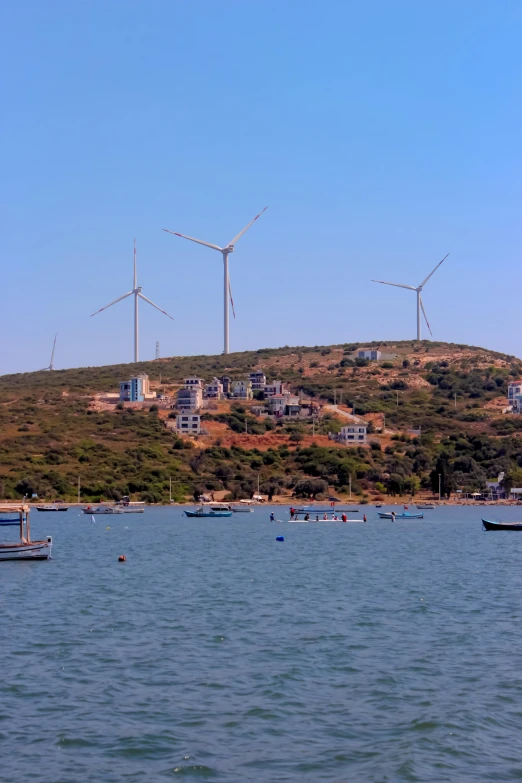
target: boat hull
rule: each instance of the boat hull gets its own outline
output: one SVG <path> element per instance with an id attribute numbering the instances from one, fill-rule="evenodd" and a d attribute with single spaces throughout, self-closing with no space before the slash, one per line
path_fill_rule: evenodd
<path id="1" fill-rule="evenodd" d="M 93 509 L 83 508 L 82 512 L 87 515 L 117 515 L 135 513 L 144 513 L 144 508 L 116 508 L 110 507 L 108 508 L 91 508 Z"/>
<path id="2" fill-rule="evenodd" d="M 188 517 L 199 518 L 222 518 L 231 517 L 233 512 L 232 511 L 214 512 L 202 512 L 185 511 L 185 515 Z"/>
<path id="3" fill-rule="evenodd" d="M 14 544 L 0 544 L 0 561 L 17 560 L 39 560 L 50 559 L 52 550 L 52 537 L 49 536 L 45 541 L 36 541 L 24 544 L 20 543 Z"/>
<path id="4" fill-rule="evenodd" d="M 68 511 L 68 507 L 42 507 L 36 506 L 36 510 L 39 512 L 64 512 Z"/>
<path id="5" fill-rule="evenodd" d="M 496 522 L 484 519 L 482 519 L 482 523 L 485 530 L 490 531 L 522 531 L 522 523 L 508 523 Z"/>
<path id="6" fill-rule="evenodd" d="M 397 514 L 393 515 L 392 513 L 379 513 L 379 517 L 382 519 L 405 519 L 409 520 L 414 519 L 423 519 L 423 514 Z"/>

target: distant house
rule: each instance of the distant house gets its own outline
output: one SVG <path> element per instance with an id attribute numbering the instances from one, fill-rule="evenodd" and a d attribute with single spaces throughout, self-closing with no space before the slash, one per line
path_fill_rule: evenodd
<path id="1" fill-rule="evenodd" d="M 491 499 L 500 499 L 505 497 L 505 492 L 503 489 L 502 484 L 505 477 L 505 472 L 500 472 L 497 477 L 497 481 L 490 480 L 486 481 L 486 485 L 489 495 Z"/>
<path id="2" fill-rule="evenodd" d="M 203 391 L 204 385 L 204 380 L 195 376 L 184 378 L 184 384 L 185 388 L 199 388 Z"/>
<path id="3" fill-rule="evenodd" d="M 521 413 L 522 409 L 522 383 L 521 379 L 516 381 L 513 381 L 508 384 L 508 403 L 512 408 L 513 412 L 517 413 Z"/>
<path id="4" fill-rule="evenodd" d="M 130 379 L 119 384 L 120 389 L 119 396 L 120 401 L 125 402 L 142 402 L 155 396 L 150 391 L 149 377 L 146 373 L 142 373 L 137 376 Z"/>
<path id="5" fill-rule="evenodd" d="M 176 428 L 178 432 L 188 434 L 200 434 L 201 430 L 201 419 L 199 414 L 178 414 L 176 421 Z"/>
<path id="6" fill-rule="evenodd" d="M 256 371 L 251 373 L 250 374 L 249 379 L 252 386 L 252 391 L 264 391 L 266 384 L 266 377 L 264 371 Z"/>
<path id="7" fill-rule="evenodd" d="M 206 385 L 204 391 L 204 399 L 222 399 L 224 395 L 223 386 L 222 382 L 217 378 L 213 378 L 212 382 Z"/>
<path id="8" fill-rule="evenodd" d="M 358 359 L 365 359 L 373 361 L 377 361 L 381 359 L 381 351 L 377 350 L 358 350 Z"/>
<path id="9" fill-rule="evenodd" d="M 176 407 L 181 411 L 198 411 L 202 406 L 202 401 L 203 397 L 202 390 L 199 386 L 194 385 L 179 390 L 177 391 Z"/>
<path id="10" fill-rule="evenodd" d="M 280 416 L 291 415 L 300 415 L 300 408 L 299 397 L 286 393 L 288 394 L 275 394 L 270 396 L 267 402 L 267 405 L 269 414 L 280 417 Z M 293 409 L 290 414 L 289 408 Z"/>
<path id="11" fill-rule="evenodd" d="M 340 432 L 334 437 L 337 441 L 344 444 L 353 443 L 362 444 L 367 442 L 367 423 L 355 422 L 353 423 L 342 427 Z"/>
<path id="12" fill-rule="evenodd" d="M 228 376 L 223 376 L 219 379 L 222 385 L 223 389 L 223 393 L 226 397 L 227 396 L 231 393 L 231 383 L 232 385 L 231 378 Z"/>
<path id="13" fill-rule="evenodd" d="M 275 380 L 266 384 L 264 391 L 267 398 L 276 395 L 282 395 L 285 391 L 285 384 L 280 380 Z"/>
<path id="14" fill-rule="evenodd" d="M 234 398 L 245 399 L 252 399 L 252 385 L 250 381 L 243 380 L 233 381 L 232 388 L 232 394 Z"/>

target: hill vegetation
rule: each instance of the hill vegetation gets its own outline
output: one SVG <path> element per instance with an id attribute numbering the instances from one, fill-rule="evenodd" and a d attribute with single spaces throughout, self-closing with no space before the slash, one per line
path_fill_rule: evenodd
<path id="1" fill-rule="evenodd" d="M 116 499 L 126 494 L 151 502 L 168 502 L 170 479 L 174 499 L 182 501 L 204 491 L 226 491 L 232 499 L 251 495 L 260 480 L 261 490 L 270 495 L 291 494 L 302 497 L 348 493 L 349 482 L 362 501 L 438 488 L 439 473 L 443 495 L 457 490 L 480 491 L 488 480 L 504 470 L 507 484 L 517 482 L 522 466 L 522 418 L 501 412 L 507 404 L 507 382 L 522 374 L 521 362 L 514 357 L 472 347 L 424 341 L 269 349 L 221 356 L 176 357 L 152 362 L 0 376 L 0 496 L 11 499 L 37 493 L 39 497 L 74 499 L 80 475 L 83 500 Z M 229 403 L 205 415 L 210 434 L 193 440 L 178 438 L 167 426 L 168 414 L 152 405 L 143 410 L 96 410 L 92 400 L 97 393 L 116 390 L 120 381 L 138 372 L 147 372 L 154 388 L 173 393 L 187 375 L 244 377 L 254 369 L 263 369 L 269 378 L 286 380 L 294 390 L 313 398 L 321 408 L 320 421 L 268 421 L 254 415 L 249 404 Z M 367 447 L 344 447 L 327 440 L 326 433 L 338 431 L 346 413 L 353 409 L 369 423 L 370 443 Z M 377 347 L 394 356 L 375 363 L 353 358 L 356 347 Z"/>

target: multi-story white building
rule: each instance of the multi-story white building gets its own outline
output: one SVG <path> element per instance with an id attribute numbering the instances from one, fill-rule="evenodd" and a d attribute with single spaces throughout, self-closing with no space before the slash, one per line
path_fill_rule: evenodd
<path id="1" fill-rule="evenodd" d="M 223 385 L 218 378 L 213 378 L 212 382 L 206 385 L 204 391 L 204 399 L 223 399 L 224 395 L 223 390 Z"/>
<path id="2" fill-rule="evenodd" d="M 250 374 L 249 378 L 252 386 L 252 391 L 264 391 L 266 384 L 266 377 L 263 371 L 255 371 Z"/>
<path id="3" fill-rule="evenodd" d="M 285 391 L 285 384 L 280 380 L 275 380 L 266 384 L 264 391 L 267 398 L 271 397 L 275 395 L 282 395 Z"/>
<path id="4" fill-rule="evenodd" d="M 522 380 L 516 380 L 518 381 L 513 381 L 508 384 L 508 404 L 512 406 L 513 412 L 520 413 L 522 410 Z"/>
<path id="5" fill-rule="evenodd" d="M 184 379 L 184 384 L 185 388 L 199 388 L 203 391 L 204 385 L 204 379 L 199 378 L 194 376 Z"/>
<path id="6" fill-rule="evenodd" d="M 176 428 L 178 432 L 189 434 L 200 434 L 201 430 L 201 422 L 200 415 L 194 414 L 182 413 L 177 416 L 176 421 Z"/>
<path id="7" fill-rule="evenodd" d="M 291 415 L 299 415 L 300 411 L 299 398 L 300 397 L 286 393 L 288 394 L 276 394 L 271 396 L 268 401 L 268 409 L 269 413 L 276 416 Z M 299 411 L 296 412 L 296 408 L 299 408 Z"/>
<path id="8" fill-rule="evenodd" d="M 360 422 L 355 422 L 355 423 L 344 426 L 336 438 L 340 443 L 356 443 L 361 444 L 367 442 L 367 425 Z"/>
<path id="9" fill-rule="evenodd" d="M 203 395 L 202 390 L 200 387 L 194 385 L 180 389 L 177 393 L 176 407 L 181 411 L 198 411 L 202 406 Z"/>
<path id="10" fill-rule="evenodd" d="M 233 382 L 232 387 L 232 394 L 234 398 L 245 399 L 252 399 L 252 385 L 250 380 L 239 380 Z"/>
<path id="11" fill-rule="evenodd" d="M 154 394 L 150 392 L 149 376 L 143 372 L 138 375 L 128 380 L 129 381 L 120 382 L 120 390 L 119 397 L 120 401 L 137 402 L 143 402 L 154 397 Z"/>

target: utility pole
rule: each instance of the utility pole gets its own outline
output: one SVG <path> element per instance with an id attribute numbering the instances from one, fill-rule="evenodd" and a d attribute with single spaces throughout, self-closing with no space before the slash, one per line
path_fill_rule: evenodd
<path id="1" fill-rule="evenodd" d="M 457 405 L 457 394 L 455 391 L 454 396 L 454 406 L 456 409 Z"/>
<path id="2" fill-rule="evenodd" d="M 383 414 L 383 424 L 382 431 L 384 435 L 385 432 L 385 414 Z"/>
<path id="3" fill-rule="evenodd" d="M 339 404 L 342 405 L 342 390 L 343 389 L 339 390 L 340 398 L 340 400 Z"/>
<path id="4" fill-rule="evenodd" d="M 169 481 L 169 502 L 172 503 L 172 479 L 170 476 Z"/>
<path id="5" fill-rule="evenodd" d="M 78 504 L 80 504 L 80 474 L 78 477 Z"/>
<path id="6" fill-rule="evenodd" d="M 351 501 L 352 495 L 352 478 L 350 473 L 349 480 L 349 498 Z"/>
<path id="7" fill-rule="evenodd" d="M 160 342 L 158 341 L 156 341 L 156 357 L 155 355 L 156 360 L 159 360 L 160 356 Z"/>
<path id="8" fill-rule="evenodd" d="M 438 476 L 439 482 L 439 503 L 441 500 L 441 475 L 439 472 Z"/>
<path id="9" fill-rule="evenodd" d="M 334 405 L 337 405 L 337 391 L 338 390 L 334 389 Z"/>
<path id="10" fill-rule="evenodd" d="M 396 401 L 397 407 L 398 409 L 399 401 L 399 392 L 400 391 L 396 390 Z"/>

